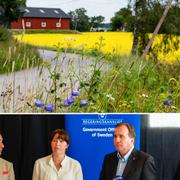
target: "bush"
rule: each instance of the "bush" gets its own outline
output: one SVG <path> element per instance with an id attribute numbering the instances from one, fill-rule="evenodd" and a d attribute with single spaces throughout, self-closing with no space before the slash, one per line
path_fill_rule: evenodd
<path id="1" fill-rule="evenodd" d="M 6 41 L 10 39 L 11 35 L 11 33 L 5 28 L 1 26 L 0 27 L 0 41 Z"/>

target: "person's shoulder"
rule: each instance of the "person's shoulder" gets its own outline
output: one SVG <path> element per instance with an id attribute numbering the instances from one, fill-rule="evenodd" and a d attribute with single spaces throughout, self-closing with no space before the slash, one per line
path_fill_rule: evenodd
<path id="1" fill-rule="evenodd" d="M 42 157 L 36 160 L 36 163 L 43 163 L 44 162 L 45 163 L 50 160 L 50 157 L 51 159 L 52 155 L 47 155 L 49 156 Z"/>
<path id="2" fill-rule="evenodd" d="M 105 155 L 105 159 L 107 159 L 117 157 L 117 151 L 113 152 L 112 152 Z"/>
<path id="3" fill-rule="evenodd" d="M 65 157 L 67 161 L 68 160 L 71 164 L 74 164 L 77 165 L 75 164 L 80 165 L 79 161 L 70 157 L 66 155 Z"/>
<path id="4" fill-rule="evenodd" d="M 150 159 L 148 158 L 153 159 L 153 157 L 149 154 L 143 151 L 136 150 L 135 149 L 133 153 L 135 153 L 133 154 L 142 159 Z"/>
<path id="5" fill-rule="evenodd" d="M 0 158 L 0 164 L 7 166 L 12 166 L 12 163 L 2 158 Z"/>

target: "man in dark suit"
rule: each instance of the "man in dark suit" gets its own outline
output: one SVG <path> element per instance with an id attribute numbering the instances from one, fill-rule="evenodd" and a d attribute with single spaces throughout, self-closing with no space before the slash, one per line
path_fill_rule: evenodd
<path id="1" fill-rule="evenodd" d="M 179 160 L 177 167 L 175 175 L 173 180 L 180 180 L 180 162 Z"/>
<path id="2" fill-rule="evenodd" d="M 120 123 L 116 125 L 114 132 L 114 145 L 117 151 L 106 155 L 103 164 L 99 179 L 102 180 L 156 180 L 156 170 L 155 163 L 153 157 L 148 154 L 141 151 L 139 151 L 134 148 L 135 136 L 135 132 L 134 127 L 130 125 L 127 123 Z"/>

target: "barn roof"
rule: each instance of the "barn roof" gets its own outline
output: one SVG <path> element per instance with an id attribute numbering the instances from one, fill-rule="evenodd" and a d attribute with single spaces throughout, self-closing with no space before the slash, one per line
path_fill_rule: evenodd
<path id="1" fill-rule="evenodd" d="M 59 8 L 49 8 L 33 7 L 23 7 L 22 10 L 24 12 L 23 17 L 34 17 L 38 18 L 36 17 L 41 18 L 70 18 L 70 16 L 68 15 L 63 11 Z"/>

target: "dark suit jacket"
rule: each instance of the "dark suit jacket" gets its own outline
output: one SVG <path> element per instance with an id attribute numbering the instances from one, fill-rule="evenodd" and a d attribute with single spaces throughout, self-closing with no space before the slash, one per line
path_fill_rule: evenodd
<path id="1" fill-rule="evenodd" d="M 176 173 L 174 177 L 174 180 L 180 180 L 180 161 L 179 161 L 177 166 Z"/>
<path id="2" fill-rule="evenodd" d="M 141 151 L 138 151 L 134 149 L 129 157 L 129 158 L 123 173 L 124 180 L 156 180 L 156 170 L 155 163 L 153 157 L 148 154 Z M 105 156 L 103 164 L 101 173 L 99 179 L 100 180 L 112 180 L 116 175 L 116 173 L 118 162 L 117 152 L 113 152 L 115 153 L 108 154 Z"/>

